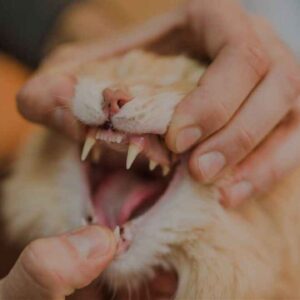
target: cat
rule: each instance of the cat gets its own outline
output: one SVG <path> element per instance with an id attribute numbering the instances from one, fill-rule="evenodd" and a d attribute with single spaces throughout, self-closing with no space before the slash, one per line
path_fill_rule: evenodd
<path id="1" fill-rule="evenodd" d="M 58 133 L 45 129 L 34 135 L 20 153 L 11 176 L 4 184 L 2 209 L 8 237 L 23 246 L 33 239 L 54 235 L 92 223 L 108 226 L 113 229 L 118 240 L 118 252 L 113 262 L 99 279 L 105 288 L 112 291 L 116 299 L 146 299 L 145 286 L 149 286 L 148 299 L 283 299 L 300 297 L 299 281 L 300 275 L 300 201 L 299 170 L 278 184 L 269 194 L 248 201 L 236 210 L 226 209 L 219 202 L 219 193 L 214 185 L 199 184 L 189 175 L 185 155 L 175 156 L 168 151 L 163 140 L 176 107 L 186 94 L 194 88 L 205 70 L 205 66 L 190 58 L 183 56 L 164 56 L 140 50 L 135 50 L 119 56 L 83 66 L 78 71 L 76 88 L 71 109 L 76 118 L 87 126 L 86 139 L 81 156 L 79 146 Z M 159 297 L 151 289 L 156 277 L 160 279 L 159 285 L 163 285 L 162 273 L 176 285 Z"/>

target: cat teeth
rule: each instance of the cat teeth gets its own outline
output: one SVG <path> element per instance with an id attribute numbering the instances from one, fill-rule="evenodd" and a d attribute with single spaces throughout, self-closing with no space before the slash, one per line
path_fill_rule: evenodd
<path id="1" fill-rule="evenodd" d="M 96 135 L 96 139 L 104 142 L 111 143 L 117 143 L 119 144 L 123 142 L 124 138 L 124 136 L 120 134 L 108 134 L 103 132 L 103 130 L 99 129 Z"/>
<path id="2" fill-rule="evenodd" d="M 152 160 L 150 160 L 149 163 L 149 167 L 150 171 L 153 171 L 158 165 L 158 163 Z"/>
<path id="3" fill-rule="evenodd" d="M 127 158 L 126 163 L 126 168 L 128 171 L 131 167 L 133 163 L 141 151 L 139 147 L 138 146 L 134 144 L 130 144 L 128 150 Z"/>
<path id="4" fill-rule="evenodd" d="M 170 172 L 170 167 L 168 166 L 162 166 L 162 170 L 163 176 L 167 176 Z"/>
<path id="5" fill-rule="evenodd" d="M 95 133 L 94 130 L 90 130 L 87 136 L 82 150 L 81 159 L 83 161 L 85 161 L 89 154 L 92 149 L 96 143 Z"/>

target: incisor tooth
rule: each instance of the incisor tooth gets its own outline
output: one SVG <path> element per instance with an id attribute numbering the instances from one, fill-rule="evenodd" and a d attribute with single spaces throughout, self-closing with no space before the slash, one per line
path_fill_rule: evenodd
<path id="1" fill-rule="evenodd" d="M 162 169 L 163 176 L 167 176 L 170 172 L 170 167 L 168 166 L 163 166 Z"/>
<path id="2" fill-rule="evenodd" d="M 85 161 L 90 152 L 94 145 L 95 145 L 96 141 L 95 137 L 91 135 L 88 135 L 85 141 L 82 152 L 81 156 L 81 160 L 84 161 Z"/>
<path id="3" fill-rule="evenodd" d="M 139 147 L 138 146 L 134 144 L 130 144 L 128 150 L 127 158 L 126 163 L 126 168 L 128 171 L 131 167 L 134 161 L 138 155 L 141 151 Z"/>
<path id="4" fill-rule="evenodd" d="M 152 171 L 157 167 L 158 163 L 152 160 L 150 160 L 149 165 L 149 169 Z"/>

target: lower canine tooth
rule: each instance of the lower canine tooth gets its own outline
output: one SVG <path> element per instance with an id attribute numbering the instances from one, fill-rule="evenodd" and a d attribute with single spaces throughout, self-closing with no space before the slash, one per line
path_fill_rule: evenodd
<path id="1" fill-rule="evenodd" d="M 85 141 L 82 152 L 81 156 L 81 160 L 84 161 L 85 161 L 87 157 L 92 149 L 96 142 L 96 140 L 94 136 L 90 135 L 88 135 Z"/>
<path id="2" fill-rule="evenodd" d="M 128 171 L 131 167 L 134 161 L 137 157 L 140 152 L 141 152 L 140 148 L 136 145 L 134 144 L 130 144 L 128 150 L 127 158 L 126 163 L 126 168 Z"/>
<path id="3" fill-rule="evenodd" d="M 149 169 L 152 171 L 157 167 L 158 163 L 152 160 L 150 160 L 149 165 Z"/>
<path id="4" fill-rule="evenodd" d="M 163 166 L 162 169 L 163 176 L 167 176 L 170 172 L 170 167 L 166 166 Z"/>

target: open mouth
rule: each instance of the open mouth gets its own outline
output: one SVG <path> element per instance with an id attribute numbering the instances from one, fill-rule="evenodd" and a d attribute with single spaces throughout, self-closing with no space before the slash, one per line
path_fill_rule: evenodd
<path id="1" fill-rule="evenodd" d="M 82 152 L 82 159 L 85 163 L 91 194 L 92 204 L 95 216 L 87 221 L 107 226 L 113 229 L 119 226 L 121 227 L 128 222 L 144 215 L 158 202 L 168 187 L 173 177 L 178 159 L 168 151 L 160 136 L 152 134 L 134 135 L 113 130 L 107 123 L 97 128 L 90 128 L 87 133 L 87 137 Z"/>
<path id="2" fill-rule="evenodd" d="M 176 181 L 177 166 L 180 159 L 167 149 L 164 142 L 160 136 L 152 134 L 134 135 L 115 130 L 107 123 L 99 127 L 88 129 L 85 143 L 82 150 L 82 158 L 87 174 L 94 214 L 87 222 L 100 224 L 114 229 L 120 240 L 118 247 L 118 255 L 124 253 L 129 249 L 135 233 L 127 233 L 128 227 L 133 227 L 134 220 L 140 220 L 150 214 L 152 209 L 163 199 L 166 192 L 172 188 L 171 183 Z M 149 291 L 152 299 L 172 299 L 177 287 L 176 271 L 157 271 L 155 279 L 149 282 Z M 125 294 L 119 299 L 128 299 L 127 291 L 121 290 L 117 293 Z M 139 290 L 139 294 L 143 295 L 143 291 Z"/>

